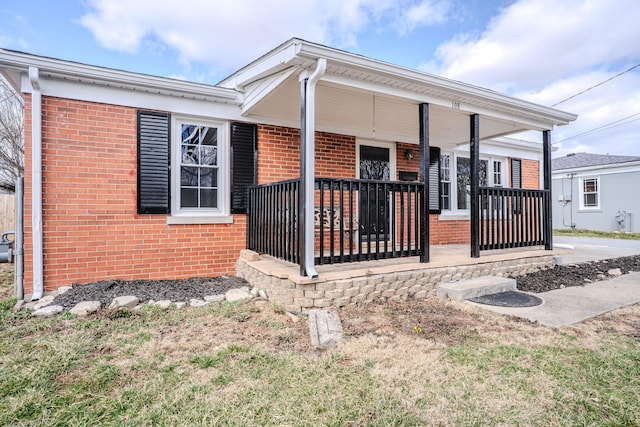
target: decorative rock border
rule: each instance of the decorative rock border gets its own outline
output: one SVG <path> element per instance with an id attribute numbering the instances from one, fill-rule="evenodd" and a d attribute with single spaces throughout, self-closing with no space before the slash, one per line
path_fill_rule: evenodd
<path id="1" fill-rule="evenodd" d="M 141 303 L 137 297 L 132 295 L 121 296 L 114 298 L 108 306 L 103 308 L 114 310 L 126 308 L 128 309 L 137 310 L 145 306 L 156 306 L 166 310 L 172 306 L 179 309 L 186 306 L 195 307 L 202 307 L 215 302 L 236 302 L 243 301 L 258 296 L 267 295 L 263 292 L 261 292 L 256 288 L 250 290 L 248 287 L 230 289 L 224 294 L 205 296 L 203 299 L 195 298 L 190 299 L 188 303 L 183 301 L 171 301 L 167 300 L 157 301 L 151 300 L 145 303 Z M 15 305 L 13 310 L 16 311 L 23 309 L 28 310 L 33 310 L 31 316 L 44 318 L 55 316 L 64 312 L 65 310 L 63 306 L 53 304 L 55 297 L 60 294 L 67 292 L 72 287 L 62 287 L 56 291 L 43 297 L 39 300 L 28 302 L 20 299 Z M 100 301 L 82 301 L 67 311 L 80 317 L 85 317 L 98 311 L 102 308 Z"/>

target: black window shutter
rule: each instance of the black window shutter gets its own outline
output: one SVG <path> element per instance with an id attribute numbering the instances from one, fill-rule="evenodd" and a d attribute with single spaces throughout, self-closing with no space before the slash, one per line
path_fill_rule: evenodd
<path id="1" fill-rule="evenodd" d="M 436 147 L 430 147 L 430 151 L 429 155 L 430 157 L 428 177 L 429 181 L 429 213 L 441 213 L 440 180 L 440 148 Z"/>
<path id="2" fill-rule="evenodd" d="M 511 166 L 510 170 L 511 176 L 511 188 L 522 188 L 522 184 L 521 159 L 511 159 Z M 513 204 L 513 214 L 520 214 L 522 210 L 522 206 L 521 197 L 517 196 L 516 197 Z"/>
<path id="3" fill-rule="evenodd" d="M 521 175 L 521 159 L 511 159 L 511 188 L 522 188 Z"/>
<path id="4" fill-rule="evenodd" d="M 237 122 L 232 122 L 231 128 L 231 214 L 246 214 L 248 209 L 248 188 L 257 183 L 257 126 L 253 124 Z"/>
<path id="5" fill-rule="evenodd" d="M 170 115 L 166 113 L 143 111 L 137 111 L 137 210 L 138 214 L 165 214 L 169 213 L 170 187 Z"/>

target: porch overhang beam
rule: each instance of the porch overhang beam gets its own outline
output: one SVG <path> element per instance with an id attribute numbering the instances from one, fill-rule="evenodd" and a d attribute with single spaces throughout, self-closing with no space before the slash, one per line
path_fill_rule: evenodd
<path id="1" fill-rule="evenodd" d="M 480 146 L 479 129 L 480 117 L 477 113 L 470 116 L 470 176 L 470 206 L 471 258 L 479 258 L 480 254 L 479 224 L 479 211 L 480 207 L 479 198 L 479 182 L 480 160 L 479 156 Z"/>

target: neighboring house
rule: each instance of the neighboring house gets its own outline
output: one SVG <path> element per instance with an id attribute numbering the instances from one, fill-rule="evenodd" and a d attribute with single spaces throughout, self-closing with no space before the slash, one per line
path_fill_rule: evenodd
<path id="1" fill-rule="evenodd" d="M 640 186 L 640 156 L 627 156 L 575 153 L 552 160 L 553 224 L 554 228 L 575 228 L 601 231 L 640 232 L 640 198 L 636 195 Z"/>
<path id="2" fill-rule="evenodd" d="M 551 247 L 549 192 L 551 148 L 549 130 L 577 119 L 575 115 L 491 91 L 293 38 L 214 86 L 125 72 L 0 49 L 0 71 L 23 94 L 25 102 L 25 290 L 37 296 L 61 286 L 112 278 L 164 279 L 232 274 L 241 250 L 247 248 L 300 264 L 301 276 L 316 276 L 315 264 L 415 256 L 428 263 L 430 245 L 468 244 L 470 257 L 478 257 L 481 250 L 527 246 Z M 544 144 L 523 142 L 502 137 L 527 130 L 541 131 Z"/>

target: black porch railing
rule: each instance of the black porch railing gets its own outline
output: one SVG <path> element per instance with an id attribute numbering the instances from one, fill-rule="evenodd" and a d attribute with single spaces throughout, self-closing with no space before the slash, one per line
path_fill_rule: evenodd
<path id="1" fill-rule="evenodd" d="M 249 187 L 248 243 L 248 248 L 255 251 L 268 254 L 298 264 L 300 243 L 298 231 L 297 213 L 298 209 L 299 185 L 299 178 L 285 181 Z"/>
<path id="2" fill-rule="evenodd" d="M 421 254 L 420 239 L 420 210 L 423 185 L 419 183 L 346 179 L 316 178 L 314 196 L 314 247 L 316 264 L 340 263 L 379 259 L 417 256 Z M 479 192 L 480 210 L 478 229 L 480 250 L 487 250 L 546 245 L 550 237 L 545 232 L 548 220 L 544 213 L 549 200 L 549 192 L 545 190 L 533 190 L 487 187 L 481 187 Z M 251 187 L 249 191 L 248 248 L 263 253 L 295 263 L 299 262 L 301 241 L 298 226 L 299 179 L 285 181 Z"/>
<path id="3" fill-rule="evenodd" d="M 549 192 L 545 190 L 533 190 L 487 187 L 480 187 L 479 195 L 480 201 L 479 240 L 480 250 L 485 250 L 545 245 L 550 237 L 545 234 L 547 220 L 544 209 L 549 201 Z"/>
<path id="4" fill-rule="evenodd" d="M 314 221 L 315 231 L 314 242 L 315 260 L 317 264 L 339 263 L 378 259 L 415 256 L 420 254 L 419 206 L 424 185 L 416 183 L 347 179 L 316 178 L 314 196 Z M 297 219 L 299 179 L 251 187 L 249 193 L 248 248 L 263 253 L 295 263 L 299 261 L 300 239 Z"/>

